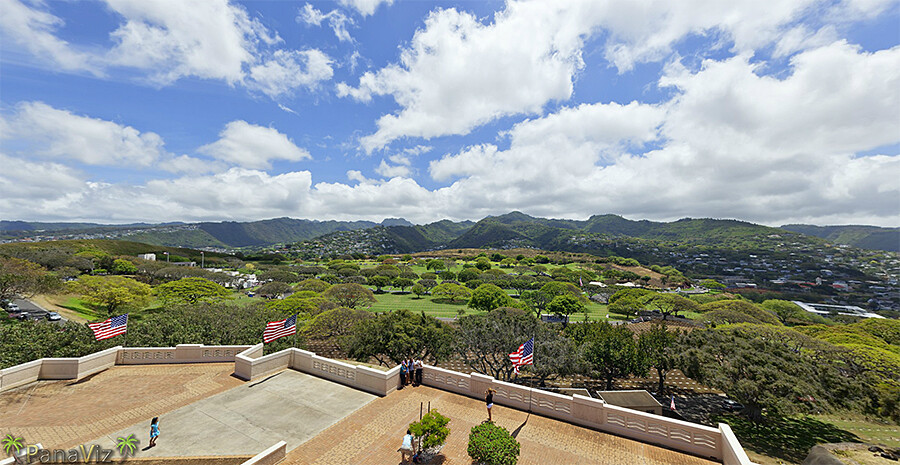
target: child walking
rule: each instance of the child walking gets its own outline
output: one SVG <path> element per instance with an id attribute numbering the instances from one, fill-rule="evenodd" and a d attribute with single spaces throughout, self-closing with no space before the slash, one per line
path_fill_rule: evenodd
<path id="1" fill-rule="evenodd" d="M 154 447 L 156 444 L 156 440 L 159 435 L 160 431 L 159 430 L 158 423 L 159 417 L 155 417 L 151 420 L 150 429 L 150 438 L 149 447 Z"/>

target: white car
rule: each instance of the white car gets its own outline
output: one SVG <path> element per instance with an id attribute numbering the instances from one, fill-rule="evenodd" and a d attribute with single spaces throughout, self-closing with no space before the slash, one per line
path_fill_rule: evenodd
<path id="1" fill-rule="evenodd" d="M 56 312 L 49 312 L 46 316 L 47 320 L 52 321 L 59 321 L 62 319 L 61 315 Z"/>
<path id="2" fill-rule="evenodd" d="M 20 309 L 18 305 L 14 303 L 10 303 L 7 307 L 7 311 L 11 313 L 14 312 L 18 312 Z"/>

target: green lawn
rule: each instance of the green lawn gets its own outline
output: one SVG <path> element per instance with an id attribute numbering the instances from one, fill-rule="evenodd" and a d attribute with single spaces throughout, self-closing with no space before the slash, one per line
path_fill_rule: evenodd
<path id="1" fill-rule="evenodd" d="M 413 312 L 418 313 L 423 311 L 428 315 L 438 317 L 454 317 L 458 316 L 458 310 L 462 309 L 468 314 L 484 313 L 467 308 L 465 303 L 457 304 L 437 303 L 433 301 L 427 295 L 420 299 L 416 298 L 415 294 L 396 294 L 386 293 L 384 294 L 376 294 L 377 303 L 373 304 L 368 310 L 375 312 L 383 312 L 401 309 L 407 309 Z"/>

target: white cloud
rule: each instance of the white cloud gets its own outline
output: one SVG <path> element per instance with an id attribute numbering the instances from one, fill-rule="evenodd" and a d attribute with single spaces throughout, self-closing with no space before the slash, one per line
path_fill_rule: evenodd
<path id="1" fill-rule="evenodd" d="M 366 16 L 373 15 L 378 7 L 382 4 L 389 6 L 393 4 L 394 0 L 337 0 L 341 5 L 354 8 L 358 13 L 364 17 Z"/>
<path id="2" fill-rule="evenodd" d="M 35 162 L 13 157 L 0 153 L 0 166 L 4 166 L 0 173 L 0 217 L 7 219 L 14 219 L 27 210 L 30 216 L 48 215 L 58 215 L 64 210 L 57 210 L 59 203 L 85 188 L 85 182 L 70 168 L 57 163 Z"/>
<path id="3" fill-rule="evenodd" d="M 104 49 L 94 45 L 80 49 L 58 38 L 54 31 L 62 25 L 62 20 L 51 14 L 46 4 L 38 0 L 29 6 L 17 0 L 0 0 L 5 14 L 0 19 L 2 38 L 16 43 L 57 71 L 88 71 L 99 76 L 130 69 L 143 73 L 138 77 L 158 86 L 164 86 L 186 77 L 221 80 L 231 85 L 243 85 L 266 94 L 274 99 L 291 94 L 299 88 L 314 89 L 322 81 L 332 78 L 331 58 L 318 49 L 292 50 L 277 47 L 284 40 L 263 25 L 259 19 L 250 17 L 244 8 L 225 0 L 208 0 L 185 2 L 177 0 L 157 0 L 149 2 L 137 2 L 130 0 L 105 0 L 107 5 L 123 21 L 110 34 L 112 48 Z M 343 41 L 350 39 L 345 27 L 353 21 L 336 10 L 327 18 Z"/>
<path id="4" fill-rule="evenodd" d="M 411 173 L 411 170 L 407 163 L 392 165 L 388 164 L 383 158 L 378 167 L 375 168 L 375 172 L 380 175 L 387 178 L 402 177 L 409 177 Z M 398 162 L 395 160 L 391 160 L 393 161 Z"/>
<path id="5" fill-rule="evenodd" d="M 450 134 L 465 134 L 476 126 L 505 115 L 539 112 L 549 100 L 563 100 L 571 97 L 573 75 L 582 65 L 580 50 L 583 31 L 567 29 L 568 21 L 579 12 L 556 7 L 556 3 L 521 3 L 509 2 L 506 10 L 496 14 L 492 24 L 486 26 L 471 14 L 451 9 L 434 11 L 425 19 L 425 28 L 417 30 L 408 48 L 402 49 L 400 64 L 392 64 L 376 72 L 365 72 L 356 88 L 342 83 L 337 87 L 338 94 L 369 102 L 373 95 L 391 95 L 402 108 L 398 113 L 379 117 L 377 132 L 360 140 L 366 151 L 383 147 L 398 138 L 408 136 L 428 138 Z"/>
<path id="6" fill-rule="evenodd" d="M 583 66 L 581 51 L 587 38 L 603 33 L 605 58 L 623 74 L 639 63 L 666 60 L 672 56 L 672 46 L 688 36 L 704 36 L 737 54 L 747 54 L 774 45 L 776 56 L 785 56 L 829 43 L 837 37 L 835 24 L 811 27 L 797 24 L 819 9 L 826 10 L 817 21 L 852 21 L 885 9 L 887 0 L 832 3 L 826 0 L 798 0 L 763 4 L 756 0 L 705 0 L 628 2 L 587 0 L 544 1 L 536 0 L 510 1 L 488 23 L 469 13 L 450 9 L 436 9 L 426 18 L 424 27 L 416 31 L 409 44 L 401 48 L 399 62 L 363 74 L 355 86 L 343 82 L 336 84 L 337 95 L 369 103 L 374 96 L 391 96 L 400 108 L 395 113 L 382 115 L 376 122 L 377 130 L 359 140 L 366 152 L 384 147 L 402 137 L 430 138 L 439 136 L 467 134 L 474 128 L 506 115 L 539 114 L 548 102 L 568 100 L 572 96 L 573 83 Z M 836 11 L 846 12 L 840 19 Z"/>
<path id="7" fill-rule="evenodd" d="M 518 124 L 510 133 L 510 149 L 502 150 L 491 144 L 474 146 L 432 162 L 429 170 L 435 180 L 459 179 L 437 192 L 455 197 L 456 207 L 473 213 L 454 212 L 461 217 L 523 209 L 533 214 L 582 218 L 592 213 L 615 212 L 641 218 L 669 220 L 687 216 L 733 217 L 772 224 L 790 221 L 893 224 L 900 222 L 896 203 L 900 195 L 900 155 L 857 156 L 861 153 L 900 142 L 897 109 L 900 105 L 900 47 L 869 54 L 839 42 L 798 54 L 791 60 L 791 74 L 781 79 L 754 74 L 757 67 L 742 56 L 719 62 L 709 61 L 695 74 L 672 66 L 661 84 L 677 87 L 678 97 L 661 107 L 637 104 L 584 105 Z M 652 141 L 661 148 L 648 151 L 638 150 L 641 143 Z"/>
<path id="8" fill-rule="evenodd" d="M 42 102 L 26 102 L 18 105 L 15 112 L 6 119 L 3 138 L 21 148 L 21 152 L 38 156 L 51 157 L 60 161 L 76 161 L 92 165 L 149 166 L 167 155 L 162 138 L 154 132 L 142 132 L 130 126 L 125 126 L 109 121 L 75 114 L 71 112 L 54 108 Z"/>
<path id="9" fill-rule="evenodd" d="M 55 30 L 63 26 L 65 22 L 60 18 L 48 12 L 29 7 L 19 0 L 0 0 L 0 9 L 3 13 L 0 17 L 0 31 L 2 40 L 13 42 L 33 55 L 49 61 L 57 68 L 68 71 L 86 71 L 96 75 L 103 75 L 102 70 L 89 53 L 75 49 L 67 42 L 56 37 Z M 12 49 L 7 41 L 4 53 L 10 53 Z M 36 5 L 45 6 L 39 0 Z"/>
<path id="10" fill-rule="evenodd" d="M 352 42 L 353 40 L 348 31 L 348 26 L 354 26 L 355 22 L 338 10 L 333 10 L 328 13 L 323 13 L 319 10 L 315 9 L 311 4 L 307 3 L 304 7 L 300 9 L 296 21 L 311 25 L 320 26 L 323 21 L 327 21 L 329 26 L 331 27 L 336 37 L 342 42 Z"/>
<path id="11" fill-rule="evenodd" d="M 300 161 L 311 157 L 308 151 L 297 146 L 286 135 L 279 132 L 275 129 L 251 124 L 240 119 L 227 124 L 220 134 L 219 140 L 201 147 L 197 151 L 230 164 L 248 168 L 261 169 L 270 168 L 272 160 Z"/>
<path id="12" fill-rule="evenodd" d="M 186 76 L 224 80 L 231 84 L 243 81 L 243 66 L 254 63 L 257 44 L 261 41 L 266 44 L 273 44 L 281 40 L 277 36 L 270 34 L 258 20 L 250 18 L 242 7 L 231 4 L 226 0 L 210 0 L 195 2 L 185 2 L 177 0 L 163 0 L 148 2 L 136 2 L 128 0 L 107 0 L 108 7 L 125 18 L 125 23 L 110 34 L 116 44 L 107 57 L 110 64 L 138 68 L 151 72 L 150 79 L 160 84 L 167 84 Z"/>
<path id="13" fill-rule="evenodd" d="M 279 50 L 275 52 L 270 60 L 250 68 L 248 87 L 261 91 L 273 99 L 281 96 L 290 95 L 297 89 L 302 88 L 313 89 L 322 81 L 330 79 L 333 74 L 330 58 L 319 50 L 312 49 L 304 51 L 291 51 Z"/>

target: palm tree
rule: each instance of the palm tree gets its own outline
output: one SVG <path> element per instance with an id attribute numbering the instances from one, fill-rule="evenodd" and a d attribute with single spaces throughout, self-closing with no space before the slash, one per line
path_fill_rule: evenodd
<path id="1" fill-rule="evenodd" d="M 125 438 L 121 437 L 117 438 L 117 444 L 116 446 L 122 456 L 126 457 L 129 455 L 134 455 L 137 448 L 138 443 L 138 439 L 132 434 Z"/>
<path id="2" fill-rule="evenodd" d="M 8 433 L 1 441 L 4 448 L 4 450 L 7 455 L 11 455 L 14 453 L 18 453 L 21 448 L 24 447 L 23 438 L 19 437 L 15 437 Z"/>

